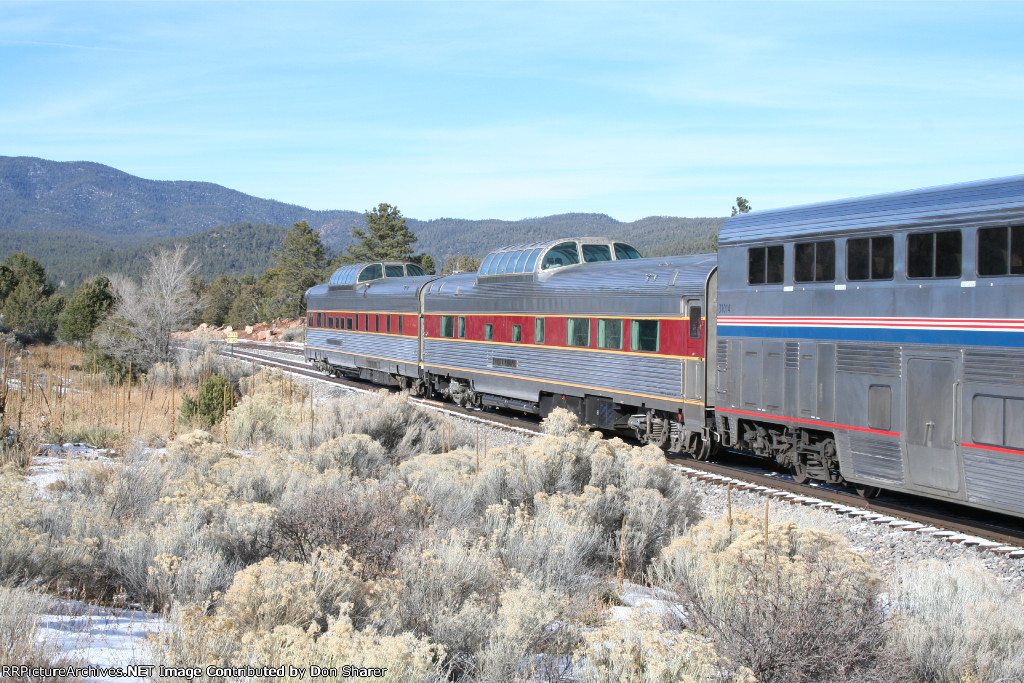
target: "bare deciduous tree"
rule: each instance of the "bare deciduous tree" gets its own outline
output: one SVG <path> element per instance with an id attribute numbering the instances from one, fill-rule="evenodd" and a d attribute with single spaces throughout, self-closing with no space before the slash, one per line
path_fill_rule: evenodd
<path id="1" fill-rule="evenodd" d="M 109 354 L 126 363 L 130 361 L 143 368 L 158 362 L 167 362 L 171 356 L 170 338 L 172 333 L 181 329 L 191 322 L 202 306 L 202 301 L 190 287 L 190 280 L 198 269 L 197 260 L 185 261 L 186 246 L 178 245 L 174 250 L 164 249 L 150 257 L 150 268 L 140 283 L 121 275 L 110 275 L 110 282 L 116 294 L 115 308 L 108 322 L 97 332 L 96 340 Z"/>

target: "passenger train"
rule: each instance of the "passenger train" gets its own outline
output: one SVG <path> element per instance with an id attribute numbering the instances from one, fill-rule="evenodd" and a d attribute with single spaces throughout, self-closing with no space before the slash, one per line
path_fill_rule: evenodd
<path id="1" fill-rule="evenodd" d="M 440 394 L 463 405 L 508 408 L 544 416 L 557 407 L 567 408 L 593 427 L 635 434 L 639 440 L 704 459 L 723 447 L 773 459 L 798 479 L 850 484 L 867 497 L 883 489 L 908 492 L 1024 517 L 1024 176 L 1007 178 L 738 215 L 722 226 L 717 255 L 644 258 L 631 245 L 603 238 L 578 238 L 501 248 L 486 256 L 478 272 L 432 277 L 413 264 L 388 262 L 342 266 L 327 283 L 308 289 L 305 357 L 322 371 L 405 388 L 422 395 Z"/>

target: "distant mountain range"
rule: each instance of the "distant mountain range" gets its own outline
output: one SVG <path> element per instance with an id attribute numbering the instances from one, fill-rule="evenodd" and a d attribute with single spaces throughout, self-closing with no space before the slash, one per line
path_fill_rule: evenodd
<path id="1" fill-rule="evenodd" d="M 154 181 L 140 178 L 94 162 L 55 162 L 34 157 L 0 157 L 0 258 L 24 250 L 44 264 L 52 280 L 72 286 L 95 274 L 112 271 L 135 273 L 145 262 L 144 256 L 165 243 L 185 241 L 202 263 L 205 277 L 262 273 L 271 263 L 270 252 L 279 247 L 288 226 L 304 220 L 321 233 L 325 244 L 339 252 L 352 242 L 352 226 L 366 227 L 363 212 L 347 210 L 318 211 L 252 196 L 211 183 L 187 181 Z M 453 253 L 480 256 L 501 245 L 547 240 L 561 236 L 610 235 L 635 244 L 646 254 L 695 253 L 709 250 L 724 218 L 651 217 L 624 223 L 603 214 L 573 213 L 515 221 L 445 218 L 423 221 L 407 217 L 407 224 L 417 235 L 416 251 L 431 254 L 439 264 Z"/>

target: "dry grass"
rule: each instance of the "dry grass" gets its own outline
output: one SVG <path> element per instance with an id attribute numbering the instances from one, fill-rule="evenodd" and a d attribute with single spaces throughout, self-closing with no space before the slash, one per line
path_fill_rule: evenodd
<path id="1" fill-rule="evenodd" d="M 38 627 L 40 616 L 48 611 L 49 599 L 24 590 L 0 586 L 0 663 L 33 667 L 50 668 L 75 664 L 66 657 L 59 655 L 56 643 L 40 640 Z M 62 677 L 8 677 L 3 680 L 13 683 L 56 683 L 60 681 L 73 681 L 81 679 Z"/>
<path id="2" fill-rule="evenodd" d="M 121 451 L 128 442 L 160 443 L 181 429 L 174 422 L 186 387 L 146 382 L 139 384 L 109 384 L 102 378 L 102 372 L 83 366 L 85 355 L 72 347 L 32 346 L 17 354 L 8 352 L 0 362 L 0 401 L 4 409 L 0 421 L 0 433 L 17 436 L 6 441 L 0 453 L 5 462 L 25 467 L 42 443 L 78 442 Z"/>

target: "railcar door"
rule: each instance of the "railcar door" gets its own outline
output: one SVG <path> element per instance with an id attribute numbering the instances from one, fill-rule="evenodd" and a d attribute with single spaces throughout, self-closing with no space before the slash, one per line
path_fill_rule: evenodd
<path id="1" fill-rule="evenodd" d="M 955 356 L 932 357 L 908 357 L 906 361 L 906 443 L 910 482 L 914 484 L 952 492 L 960 489 L 960 472 L 957 449 L 957 399 L 959 368 L 959 358 Z"/>
<path id="2" fill-rule="evenodd" d="M 682 311 L 684 319 L 687 323 L 685 335 L 684 358 L 681 363 L 682 373 L 682 396 L 688 401 L 699 401 L 703 402 L 705 386 L 704 367 L 704 338 L 706 325 L 703 315 L 703 302 L 700 298 L 688 297 L 682 300 Z"/>

